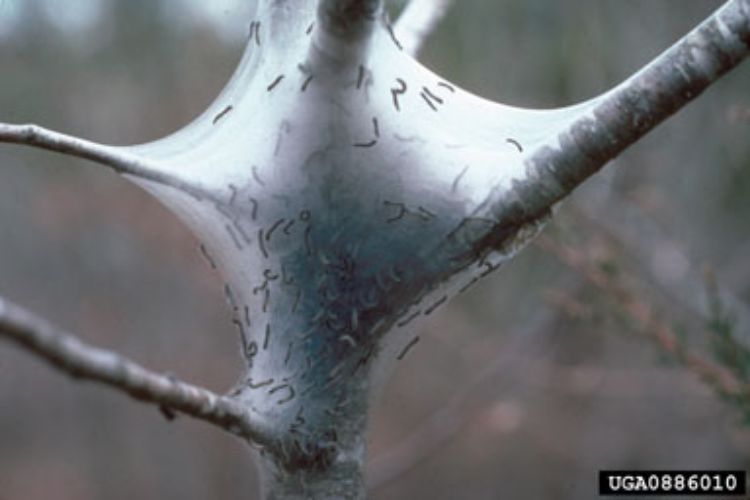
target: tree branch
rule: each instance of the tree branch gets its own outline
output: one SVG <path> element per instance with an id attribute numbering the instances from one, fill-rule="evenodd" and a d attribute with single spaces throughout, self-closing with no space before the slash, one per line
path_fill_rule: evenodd
<path id="1" fill-rule="evenodd" d="M 750 52 L 750 0 L 731 0 L 690 33 L 636 74 L 609 92 L 591 102 L 584 115 L 574 120 L 546 145 L 531 153 L 525 162 L 526 176 L 513 184 L 513 196 L 497 200 L 492 212 L 496 219 L 512 225 L 534 219 L 571 193 L 577 186 L 625 149 L 698 95 L 710 85 L 742 61 Z"/>
<path id="2" fill-rule="evenodd" d="M 740 399 L 746 401 L 750 392 L 750 388 L 746 382 L 740 379 L 725 367 L 717 364 L 689 350 L 674 331 L 668 322 L 659 318 L 652 304 L 641 299 L 637 294 L 620 282 L 613 276 L 592 265 L 583 253 L 573 248 L 560 245 L 548 237 L 543 235 L 536 242 L 538 247 L 557 257 L 560 261 L 583 277 L 592 285 L 603 293 L 614 298 L 622 314 L 630 320 L 633 328 L 641 332 L 656 343 L 661 350 L 716 390 L 718 394 Z"/>
<path id="3" fill-rule="evenodd" d="M 372 29 L 382 6 L 382 0 L 320 0 L 318 15 L 323 28 L 330 33 L 340 38 L 352 41 L 363 37 Z"/>
<path id="4" fill-rule="evenodd" d="M 259 444 L 267 444 L 268 440 L 258 424 L 242 405 L 229 397 L 218 395 L 208 390 L 178 380 L 173 377 L 152 372 L 118 354 L 87 345 L 74 336 L 64 332 L 29 311 L 0 298 L 0 337 L 5 337 L 46 360 L 58 369 L 76 378 L 96 381 L 128 394 L 137 400 L 158 405 L 166 412 L 176 411 L 213 424 L 234 434 Z"/>
<path id="5" fill-rule="evenodd" d="M 413 56 L 417 56 L 427 38 L 434 30 L 452 5 L 452 0 L 411 0 L 401 14 L 394 28 L 398 34 L 399 40 L 404 51 Z"/>
<path id="6" fill-rule="evenodd" d="M 702 318 L 706 315 L 705 278 L 701 272 L 705 267 L 691 258 L 680 242 L 672 238 L 651 219 L 645 215 L 638 205 L 628 202 L 620 196 L 611 194 L 605 201 L 599 202 L 591 197 L 575 199 L 573 214 L 580 223 L 591 225 L 591 230 L 600 232 L 616 242 L 618 247 L 627 250 L 648 272 L 654 283 L 669 299 L 693 312 L 698 317 Z M 750 307 L 728 288 L 717 283 L 717 293 L 732 311 L 738 331 L 750 331 Z M 668 279 L 657 261 L 653 257 L 663 248 L 677 249 L 687 265 L 684 274 L 678 278 Z"/>
<path id="7" fill-rule="evenodd" d="M 0 143 L 12 143 L 34 147 L 90 160 L 108 167 L 118 173 L 154 182 L 181 190 L 193 196 L 200 197 L 200 189 L 172 175 L 164 173 L 157 163 L 126 151 L 122 148 L 104 145 L 44 128 L 33 124 L 20 125 L 0 123 Z"/>

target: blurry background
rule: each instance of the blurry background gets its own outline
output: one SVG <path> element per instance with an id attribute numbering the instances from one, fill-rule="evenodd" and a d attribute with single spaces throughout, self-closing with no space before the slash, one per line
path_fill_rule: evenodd
<path id="1" fill-rule="evenodd" d="M 717 330 L 747 341 L 750 282 L 750 63 L 746 63 L 612 164 L 564 205 L 540 242 L 433 317 L 417 347 L 399 367 L 373 417 L 371 439 L 373 498 L 539 498 L 578 499 L 595 497 L 597 470 L 605 468 L 750 468 L 750 433 L 737 404 L 726 404 L 690 370 L 663 350 L 665 334 L 710 363 Z M 110 172 L 81 161 L 0 144 L 0 294 L 38 312 L 95 345 L 116 349 L 145 365 L 221 391 L 233 384 L 241 367 L 219 280 L 201 260 L 195 239 L 160 205 Z M 125 144 L 147 141 L 175 130 L 203 110 L 227 80 L 239 58 L 249 21 L 247 0 L 0 0 L 0 122 L 31 122 L 106 143 Z M 257 491 L 251 455 L 234 438 L 186 417 L 169 424 L 156 410 L 99 386 L 73 382 L 14 346 L 0 340 L 0 499 L 253 498 Z M 427 44 L 422 61 L 445 77 L 486 98 L 528 107 L 562 106 L 601 93 L 655 56 L 722 3 L 708 0 L 478 0 L 458 2 Z M 594 286 L 589 276 L 604 273 L 610 286 Z"/>

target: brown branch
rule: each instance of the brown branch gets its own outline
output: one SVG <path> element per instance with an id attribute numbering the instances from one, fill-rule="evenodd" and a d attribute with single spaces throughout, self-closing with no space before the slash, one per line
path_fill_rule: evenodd
<path id="1" fill-rule="evenodd" d="M 640 71 L 617 87 L 589 103 L 588 111 L 568 124 L 550 143 L 531 153 L 525 162 L 526 176 L 514 183 L 513 196 L 496 200 L 492 211 L 495 218 L 510 226 L 517 226 L 526 221 L 536 219 L 553 205 L 567 196 L 580 184 L 629 146 L 700 94 L 713 83 L 741 62 L 750 52 L 750 0 L 731 0 L 691 32 Z"/>
<path id="2" fill-rule="evenodd" d="M 167 413 L 176 411 L 213 424 L 236 435 L 259 444 L 268 444 L 265 433 L 254 419 L 240 403 L 228 397 L 218 395 L 206 389 L 189 384 L 169 376 L 152 372 L 116 353 L 87 345 L 74 336 L 59 329 L 27 310 L 0 298 L 0 336 L 8 339 L 47 361 L 56 368 L 76 378 L 99 382 L 126 393 L 137 400 L 157 405 Z"/>
<path id="3" fill-rule="evenodd" d="M 600 202 L 593 198 L 578 197 L 574 202 L 572 214 L 582 223 L 589 225 L 592 229 L 616 241 L 619 246 L 626 249 L 645 267 L 659 289 L 675 302 L 687 308 L 700 318 L 705 315 L 705 278 L 701 272 L 701 264 L 691 259 L 688 253 L 682 249 L 683 245 L 672 237 L 642 211 L 638 205 L 630 202 L 620 196 L 610 193 L 606 200 Z M 684 274 L 680 279 L 667 279 L 652 257 L 663 247 L 680 249 L 682 256 L 687 264 Z M 717 293 L 732 310 L 737 329 L 741 331 L 750 330 L 750 308 L 727 287 L 717 283 Z M 726 268 L 731 269 L 731 265 L 724 263 Z"/>
<path id="4" fill-rule="evenodd" d="M 750 387 L 723 367 L 715 364 L 688 350 L 679 339 L 670 325 L 657 317 L 653 307 L 639 298 L 625 286 L 615 281 L 611 275 L 596 266 L 582 253 L 573 248 L 560 245 L 548 237 L 541 235 L 536 244 L 543 250 L 555 256 L 567 266 L 581 275 L 591 284 L 605 294 L 614 298 L 621 310 L 638 330 L 656 342 L 662 352 L 670 356 L 705 382 L 715 388 L 720 394 L 745 398 L 750 397 Z"/>
<path id="5" fill-rule="evenodd" d="M 395 26 L 396 31 L 403 50 L 413 56 L 417 55 L 421 49 L 426 39 L 434 30 L 452 5 L 452 0 L 411 0 L 401 14 Z"/>

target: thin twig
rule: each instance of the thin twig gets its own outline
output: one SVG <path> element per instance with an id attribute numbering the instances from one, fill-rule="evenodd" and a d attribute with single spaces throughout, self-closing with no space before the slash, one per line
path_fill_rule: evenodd
<path id="1" fill-rule="evenodd" d="M 629 202 L 620 195 L 611 194 L 601 203 L 591 197 L 579 197 L 573 200 L 572 213 L 578 221 L 590 225 L 592 229 L 617 241 L 618 246 L 626 249 L 646 268 L 660 290 L 676 303 L 688 308 L 698 317 L 705 316 L 705 285 L 700 263 L 692 260 L 679 241 L 673 238 L 653 220 L 645 215 L 639 205 Z M 750 307 L 727 287 L 717 284 L 717 292 L 732 309 L 738 331 L 750 331 Z M 679 249 L 686 266 L 683 275 L 676 278 L 666 276 L 653 256 L 657 254 L 660 248 Z"/>
<path id="2" fill-rule="evenodd" d="M 118 173 L 176 188 L 194 196 L 200 197 L 201 193 L 197 186 L 192 185 L 172 175 L 165 173 L 163 168 L 155 162 L 126 151 L 122 148 L 105 145 L 51 130 L 32 124 L 21 125 L 0 123 L 0 142 L 30 146 L 81 158 L 93 161 L 109 167 Z"/>
<path id="3" fill-rule="evenodd" d="M 137 400 L 154 404 L 171 412 L 176 411 L 213 424 L 234 434 L 256 443 L 266 444 L 268 440 L 258 424 L 243 406 L 235 400 L 214 393 L 206 389 L 189 384 L 173 377 L 152 372 L 116 353 L 87 345 L 74 336 L 59 329 L 27 310 L 0 298 L 0 336 L 8 339 L 47 361 L 58 369 L 76 378 L 96 381 L 128 394 Z"/>
<path id="4" fill-rule="evenodd" d="M 719 394 L 745 398 L 750 397 L 750 388 L 726 369 L 707 360 L 686 348 L 668 323 L 658 318 L 652 306 L 641 299 L 624 285 L 618 282 L 607 272 L 597 267 L 582 253 L 573 248 L 560 245 L 544 235 L 537 239 L 537 246 L 557 257 L 562 262 L 585 278 L 590 283 L 602 292 L 616 300 L 621 310 L 638 330 L 654 341 L 664 353 L 668 355 L 715 389 Z"/>
<path id="5" fill-rule="evenodd" d="M 432 33 L 453 4 L 453 0 L 411 0 L 401 14 L 395 26 L 401 46 L 406 53 L 416 57 L 428 36 Z"/>

